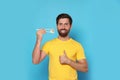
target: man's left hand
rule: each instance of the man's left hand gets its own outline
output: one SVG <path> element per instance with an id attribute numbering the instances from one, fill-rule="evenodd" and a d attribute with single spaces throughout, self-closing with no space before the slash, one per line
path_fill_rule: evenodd
<path id="1" fill-rule="evenodd" d="M 65 50 L 64 53 L 61 57 L 60 55 L 59 59 L 61 64 L 69 64 L 70 62 L 70 60 L 67 56 Z"/>

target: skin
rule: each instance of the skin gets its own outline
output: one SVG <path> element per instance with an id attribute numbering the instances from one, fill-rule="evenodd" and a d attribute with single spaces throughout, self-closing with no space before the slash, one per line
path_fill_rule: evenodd
<path id="1" fill-rule="evenodd" d="M 67 57 L 66 52 L 64 51 L 62 56 L 59 56 L 59 60 L 62 65 L 68 65 L 79 71 L 83 72 L 87 72 L 88 70 L 88 65 L 86 59 L 81 59 L 77 61 L 73 61 Z M 32 62 L 35 64 L 39 64 L 47 55 L 45 52 L 40 50 L 40 45 L 42 40 L 42 36 L 47 32 L 43 29 L 42 30 L 38 30 L 36 34 L 37 36 L 36 42 L 32 55 Z M 61 30 L 63 29 L 67 30 L 64 32 L 69 32 L 69 29 L 70 31 L 72 24 L 71 26 L 68 18 L 62 18 L 60 19 L 59 20 L 57 26 L 58 32 L 59 30 L 62 34 Z M 63 37 L 59 35 L 58 38 L 63 41 L 69 40 L 70 39 L 69 35 L 68 35 L 64 37 Z"/>

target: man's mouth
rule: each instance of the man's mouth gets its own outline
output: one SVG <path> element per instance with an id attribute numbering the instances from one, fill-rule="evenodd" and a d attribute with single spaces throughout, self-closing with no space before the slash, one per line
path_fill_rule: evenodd
<path id="1" fill-rule="evenodd" d="M 60 30 L 61 33 L 65 33 L 67 31 L 65 30 Z"/>

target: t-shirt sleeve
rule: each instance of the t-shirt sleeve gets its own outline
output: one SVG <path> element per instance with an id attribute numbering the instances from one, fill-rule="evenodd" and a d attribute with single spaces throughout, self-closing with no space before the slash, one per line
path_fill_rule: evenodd
<path id="1" fill-rule="evenodd" d="M 81 44 L 77 47 L 77 52 L 76 57 L 77 55 L 77 60 L 84 59 L 86 58 L 84 52 L 84 50 Z"/>
<path id="2" fill-rule="evenodd" d="M 42 51 L 43 51 L 47 54 L 49 54 L 49 48 L 50 44 L 48 42 L 46 43 L 42 46 Z"/>

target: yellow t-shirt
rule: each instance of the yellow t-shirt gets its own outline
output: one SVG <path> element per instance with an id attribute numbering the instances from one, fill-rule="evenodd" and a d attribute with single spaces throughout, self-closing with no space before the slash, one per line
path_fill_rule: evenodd
<path id="1" fill-rule="evenodd" d="M 68 65 L 64 65 L 60 64 L 59 60 L 59 56 L 63 55 L 64 49 L 68 58 L 74 61 L 78 60 L 83 59 L 85 58 L 84 51 L 80 43 L 77 42 L 71 38 L 69 40 L 65 41 L 61 41 L 60 39 L 56 38 L 52 40 L 47 42 L 43 47 L 42 49 L 45 53 L 49 55 L 49 80 L 77 80 L 77 71 L 70 66 Z"/>

